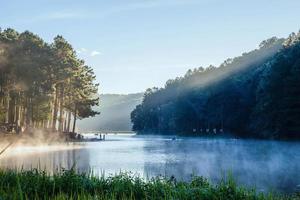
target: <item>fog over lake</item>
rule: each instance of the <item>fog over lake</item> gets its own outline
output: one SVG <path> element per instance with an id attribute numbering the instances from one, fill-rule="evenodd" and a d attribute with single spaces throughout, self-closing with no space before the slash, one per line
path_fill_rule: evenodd
<path id="1" fill-rule="evenodd" d="M 87 171 L 91 170 L 100 175 L 105 173 L 105 175 L 118 173 L 121 171 L 130 171 L 146 178 L 161 175 L 171 176 L 174 175 L 178 179 L 190 180 L 192 173 L 206 177 L 215 183 L 227 174 L 231 174 L 240 185 L 255 187 L 259 191 L 265 191 L 276 190 L 286 192 L 293 192 L 300 184 L 300 142 L 270 141 L 256 140 L 204 138 L 186 137 L 179 137 L 175 140 L 172 140 L 172 136 L 161 136 L 119 135 L 111 135 L 109 134 L 106 141 L 72 144 L 63 146 L 23 147 L 19 149 L 16 147 L 9 148 L 2 156 L 0 160 L 0 166 L 3 168 L 19 168 L 28 169 L 35 167 L 46 168 L 48 172 L 52 172 L 60 167 L 70 169 L 76 162 L 76 168 L 80 171 Z"/>

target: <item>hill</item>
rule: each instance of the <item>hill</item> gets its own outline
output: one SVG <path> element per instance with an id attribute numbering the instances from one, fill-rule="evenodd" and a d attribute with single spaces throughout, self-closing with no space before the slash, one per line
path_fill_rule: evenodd
<path id="1" fill-rule="evenodd" d="M 120 94 L 100 94 L 100 106 L 96 106 L 94 109 L 100 112 L 100 115 L 90 118 L 85 119 L 78 121 L 78 127 L 80 131 L 88 131 L 103 130 L 120 131 L 118 130 L 126 131 L 130 131 L 132 127 L 132 124 L 130 120 L 130 113 L 135 107 L 137 105 L 141 102 L 143 94 L 141 93 L 137 93 L 131 94 L 126 95 Z"/>
<path id="2" fill-rule="evenodd" d="M 299 138 L 300 128 L 300 106 L 299 102 L 300 96 L 300 33 L 296 34 L 292 33 L 287 39 L 280 39 L 273 37 L 262 42 L 256 50 L 241 54 L 243 55 L 225 61 L 219 67 L 211 66 L 205 68 L 201 67 L 193 70 L 189 70 L 183 77 L 177 77 L 176 79 L 167 81 L 164 88 L 151 88 L 146 91 L 142 103 L 135 108 L 131 115 L 134 130 L 141 132 L 164 133 L 170 132 L 184 134 L 208 134 L 220 132 L 228 132 L 243 137 L 286 138 Z"/>

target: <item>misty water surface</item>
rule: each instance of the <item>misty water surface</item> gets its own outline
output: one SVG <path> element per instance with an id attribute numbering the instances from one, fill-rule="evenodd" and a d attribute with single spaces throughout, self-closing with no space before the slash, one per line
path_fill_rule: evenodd
<path id="1" fill-rule="evenodd" d="M 78 170 L 83 171 L 88 171 L 92 169 L 95 173 L 100 174 L 118 173 L 121 171 L 130 171 L 146 178 L 159 175 L 174 176 L 178 179 L 190 180 L 191 174 L 202 175 L 214 182 L 218 181 L 223 177 L 225 173 L 231 173 L 240 185 L 250 186 L 254 186 L 260 191 L 278 190 L 279 191 L 291 192 L 295 190 L 300 183 L 300 142 L 294 142 L 267 141 L 232 139 L 210 139 L 186 137 L 178 137 L 175 141 L 171 140 L 172 136 L 147 136 L 125 135 L 107 135 L 107 141 L 86 143 L 73 146 L 72 144 L 63 147 L 55 146 L 50 146 L 49 148 L 29 147 L 15 149 L 11 148 L 1 156 L 0 165 L 3 168 L 21 168 L 28 169 L 34 167 L 46 168 L 50 172 L 61 167 L 68 169 L 72 167 L 75 163 Z"/>

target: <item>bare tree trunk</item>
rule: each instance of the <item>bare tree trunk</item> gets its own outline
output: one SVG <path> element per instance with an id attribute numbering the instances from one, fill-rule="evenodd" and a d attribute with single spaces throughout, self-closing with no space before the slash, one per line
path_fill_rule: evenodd
<path id="1" fill-rule="evenodd" d="M 15 120 L 15 124 L 18 126 L 20 126 L 20 106 L 18 105 L 16 105 Z"/>
<path id="2" fill-rule="evenodd" d="M 30 106 L 30 98 L 27 98 L 26 101 L 26 114 L 25 125 L 27 129 L 30 125 L 30 109 L 31 111 Z"/>
<path id="3" fill-rule="evenodd" d="M 65 131 L 70 132 L 71 116 L 71 112 L 69 110 L 68 115 L 68 119 L 67 130 Z"/>
<path id="4" fill-rule="evenodd" d="M 15 106 L 14 103 L 15 97 L 12 97 L 9 102 L 9 110 L 8 108 L 9 112 L 8 119 L 8 123 L 11 124 L 14 122 L 14 113 L 15 109 L 14 111 Z"/>
<path id="5" fill-rule="evenodd" d="M 8 123 L 9 121 L 9 105 L 10 97 L 9 92 L 8 90 L 7 95 L 5 101 L 5 105 L 6 103 L 5 108 L 5 113 L 6 111 L 5 119 L 5 123 Z"/>
<path id="6" fill-rule="evenodd" d="M 58 128 L 59 132 L 62 132 L 63 128 L 63 117 L 64 113 L 63 109 L 64 93 L 64 86 L 62 85 L 60 89 L 60 101 L 59 106 L 60 104 L 59 115 L 59 126 Z"/>
<path id="7" fill-rule="evenodd" d="M 75 104 L 74 118 L 73 124 L 73 128 L 72 132 L 75 133 L 76 123 L 77 113 L 77 109 Z"/>
<path id="8" fill-rule="evenodd" d="M 67 130 L 67 114 L 68 113 L 64 112 L 64 122 L 63 131 L 66 132 Z"/>
<path id="9" fill-rule="evenodd" d="M 58 86 L 56 86 L 55 97 L 54 102 L 54 106 L 53 110 L 54 108 L 52 122 L 52 128 L 54 132 L 56 129 L 57 114 L 58 110 Z"/>
<path id="10" fill-rule="evenodd" d="M 26 109 L 24 105 L 21 107 L 21 118 L 20 122 L 21 128 L 22 126 L 24 131 L 26 116 Z"/>
<path id="11" fill-rule="evenodd" d="M 30 123 L 33 128 L 35 126 L 34 113 L 34 106 L 32 101 L 32 97 L 30 103 L 31 117 L 31 121 L 30 122 L 32 123 Z"/>
<path id="12" fill-rule="evenodd" d="M 20 101 L 20 97 L 19 92 L 17 97 L 16 104 L 15 118 L 16 130 L 18 134 L 20 130 L 20 106 L 21 108 Z"/>

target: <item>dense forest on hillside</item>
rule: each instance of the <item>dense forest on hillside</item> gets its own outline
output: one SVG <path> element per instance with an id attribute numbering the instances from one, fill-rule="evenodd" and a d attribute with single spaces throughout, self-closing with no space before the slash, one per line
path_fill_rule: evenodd
<path id="1" fill-rule="evenodd" d="M 232 59 L 228 59 L 218 67 L 210 66 L 206 68 L 201 67 L 193 70 L 190 70 L 182 77 L 167 81 L 164 88 L 157 88 L 147 89 L 141 104 L 137 106 L 131 114 L 131 119 L 133 123 L 133 130 L 143 132 L 194 134 L 206 134 L 233 133 L 241 137 L 284 138 L 300 138 L 300 33 L 296 34 L 292 33 L 287 39 L 279 39 L 274 37 L 264 41 L 259 45 L 259 48 Z"/>
<path id="2" fill-rule="evenodd" d="M 102 114 L 89 118 L 78 121 L 78 127 L 79 131 L 93 131 L 97 130 L 106 131 L 130 131 L 132 127 L 132 124 L 130 120 L 130 113 L 136 106 L 142 102 L 143 93 L 136 93 L 132 94 L 102 94 L 98 97 L 101 99 L 101 104 L 92 108 Z"/>
<path id="3" fill-rule="evenodd" d="M 96 95 L 98 90 L 98 84 L 94 84 L 95 76 L 93 71 L 90 66 L 85 65 L 84 61 L 78 58 L 75 51 L 69 43 L 61 36 L 55 36 L 53 43 L 49 44 L 44 41 L 39 36 L 27 31 L 20 33 L 12 29 L 7 29 L 2 31 L 0 30 L 0 117 L 1 130 L 6 129 L 6 131 L 23 131 L 27 128 L 47 128 L 52 130 L 65 131 L 75 131 L 76 119 L 92 116 L 98 113 L 91 108 L 99 103 Z M 73 117 L 73 122 L 70 121 Z"/>

